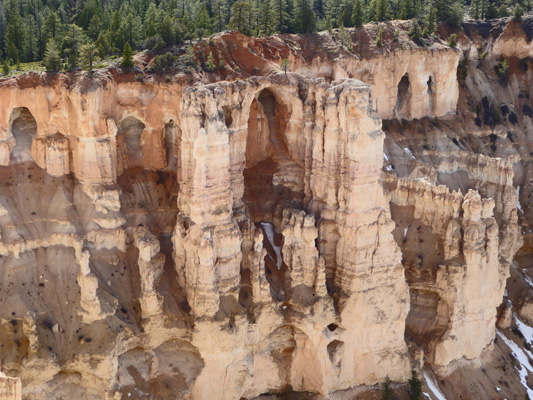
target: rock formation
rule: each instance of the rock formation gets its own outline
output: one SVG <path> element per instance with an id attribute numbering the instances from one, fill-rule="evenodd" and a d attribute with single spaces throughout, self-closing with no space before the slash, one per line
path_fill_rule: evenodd
<path id="1" fill-rule="evenodd" d="M 398 30 L 401 41 L 387 49 L 365 48 L 375 26 L 350 31 L 356 40 L 352 52 L 337 48 L 334 34 L 313 34 L 316 42 L 295 35 L 253 39 L 234 33 L 218 35 L 212 45 L 227 63 L 225 80 L 184 75 L 168 81 L 119 79 L 109 70 L 92 80 L 87 77 L 29 75 L 0 82 L 0 272 L 1 371 L 14 378 L 0 377 L 0 398 L 60 398 L 148 398 L 237 399 L 293 390 L 323 394 L 384 381 L 385 377 L 404 383 L 412 366 L 413 346 L 441 377 L 452 374 L 459 367 L 480 365 L 483 355 L 495 344 L 497 309 L 503 298 L 513 259 L 523 242 L 519 224 L 520 193 L 515 188 L 518 178 L 526 188 L 527 167 L 517 172 L 518 154 L 496 157 L 472 150 L 478 142 L 465 144 L 452 136 L 466 94 L 456 72 L 467 38 L 462 36 L 459 51 L 435 39 L 426 50 L 407 41 L 407 22 L 386 25 L 385 40 Z M 291 73 L 278 73 L 277 66 L 282 57 L 291 59 Z M 509 51 L 504 36 L 492 46 L 495 53 Z"/>

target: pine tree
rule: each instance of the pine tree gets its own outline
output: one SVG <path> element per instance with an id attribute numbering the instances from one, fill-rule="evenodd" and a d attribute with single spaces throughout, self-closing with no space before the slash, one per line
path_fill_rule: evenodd
<path id="1" fill-rule="evenodd" d="M 269 1 L 263 1 L 260 5 L 260 9 L 258 15 L 258 20 L 259 18 L 258 25 L 259 25 L 258 30 L 261 34 L 268 36 L 272 33 L 273 19 L 270 3 Z"/>
<path id="2" fill-rule="evenodd" d="M 225 27 L 227 21 L 228 11 L 227 0 L 213 0 L 212 6 L 213 18 L 213 25 L 217 31 L 223 31 Z"/>
<path id="3" fill-rule="evenodd" d="M 81 49 L 81 55 L 80 59 L 82 68 L 86 70 L 91 74 L 93 73 L 93 68 L 94 64 L 97 60 L 98 55 L 98 51 L 96 46 L 93 42 L 85 45 Z"/>
<path id="4" fill-rule="evenodd" d="M 134 66 L 133 57 L 133 53 L 131 47 L 128 42 L 126 42 L 122 55 L 122 59 L 121 66 L 126 69 L 130 69 Z"/>
<path id="5" fill-rule="evenodd" d="M 310 0 L 296 0 L 295 7 L 295 25 L 297 33 L 308 33 L 316 31 L 316 20 L 314 11 Z"/>
<path id="6" fill-rule="evenodd" d="M 7 54 L 7 58 L 13 62 L 13 64 L 18 64 L 19 62 L 19 51 L 15 45 L 14 42 L 8 42 Z"/>
<path id="7" fill-rule="evenodd" d="M 50 39 L 47 44 L 44 61 L 45 67 L 47 71 L 51 72 L 55 72 L 60 71 L 62 67 L 62 63 L 61 58 L 54 39 Z"/>
<path id="8" fill-rule="evenodd" d="M 5 59 L 3 63 L 3 75 L 6 76 L 10 74 L 10 69 L 9 64 L 7 59 Z"/>
<path id="9" fill-rule="evenodd" d="M 352 24 L 356 27 L 358 27 L 362 26 L 363 22 L 363 12 L 361 0 L 355 0 L 355 3 L 353 8 L 352 17 Z"/>
<path id="10" fill-rule="evenodd" d="M 430 0 L 427 19 L 427 24 L 426 29 L 427 35 L 430 35 L 434 33 L 436 28 L 436 12 L 433 1 L 431 0 Z"/>
<path id="11" fill-rule="evenodd" d="M 54 41 L 58 41 L 60 37 L 61 25 L 61 21 L 58 16 L 56 12 L 50 12 L 46 18 L 43 25 L 43 36 L 46 43 L 49 43 L 50 39 L 54 39 Z"/>
<path id="12" fill-rule="evenodd" d="M 289 15 L 288 11 L 287 0 L 271 0 L 270 2 L 271 10 L 273 18 L 273 30 L 280 33 L 284 33 L 287 31 L 289 24 Z"/>
<path id="13" fill-rule="evenodd" d="M 412 400 L 419 400 L 422 394 L 422 383 L 418 377 L 418 372 L 414 369 L 412 369 L 411 374 L 411 378 L 408 382 L 409 386 L 409 399 Z"/>
<path id="14" fill-rule="evenodd" d="M 381 26 L 378 31 L 378 33 L 376 41 L 376 45 L 377 47 L 381 47 L 383 46 L 383 42 L 382 38 L 383 30 Z"/>
<path id="15" fill-rule="evenodd" d="M 387 0 L 376 0 L 375 5 L 376 8 L 375 13 L 375 17 L 377 21 L 386 21 L 387 19 L 388 12 L 387 7 Z"/>
<path id="16" fill-rule="evenodd" d="M 24 40 L 23 51 L 24 49 L 23 58 L 27 61 L 32 62 L 38 59 L 39 56 L 38 51 L 38 42 L 36 36 L 36 28 L 34 16 L 30 14 L 25 17 L 24 21 Z"/>
<path id="17" fill-rule="evenodd" d="M 231 15 L 229 23 L 230 27 L 242 33 L 246 30 L 245 26 L 247 21 L 249 17 L 250 9 L 249 3 L 244 1 L 240 0 L 235 2 L 231 8 Z"/>
<path id="18" fill-rule="evenodd" d="M 214 62 L 214 58 L 212 52 L 210 52 L 206 63 L 206 67 L 208 72 L 213 72 L 216 70 L 216 66 Z"/>
<path id="19" fill-rule="evenodd" d="M 199 37 L 201 38 L 206 35 L 210 34 L 212 30 L 212 26 L 211 19 L 208 12 L 206 4 L 203 4 L 200 8 L 197 14 L 196 19 L 196 27 Z"/>
<path id="20" fill-rule="evenodd" d="M 387 374 L 384 384 L 383 382 L 383 394 L 382 399 L 385 400 L 393 400 L 394 398 L 394 392 L 391 386 L 391 380 Z"/>
<path id="21" fill-rule="evenodd" d="M 325 15 L 328 20 L 330 20 L 333 25 L 334 29 L 335 28 L 339 26 L 338 22 L 341 14 L 342 8 L 342 0 L 326 0 L 325 5 Z"/>

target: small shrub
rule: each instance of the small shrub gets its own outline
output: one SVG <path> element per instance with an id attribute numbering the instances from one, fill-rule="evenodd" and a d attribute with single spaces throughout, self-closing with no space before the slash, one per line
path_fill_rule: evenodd
<path id="1" fill-rule="evenodd" d="M 151 69 L 156 72 L 164 71 L 170 69 L 174 67 L 178 60 L 178 57 L 173 54 L 169 52 L 165 53 L 165 54 L 158 56 L 155 57 L 152 64 Z"/>
<path id="2" fill-rule="evenodd" d="M 485 52 L 481 53 L 480 58 L 482 62 L 486 57 L 488 55 L 488 51 L 483 51 Z"/>
<path id="3" fill-rule="evenodd" d="M 513 11 L 513 20 L 517 22 L 521 22 L 522 21 L 523 11 L 522 7 L 517 3 Z"/>
<path id="4" fill-rule="evenodd" d="M 144 75 L 139 73 L 140 74 L 137 74 L 135 78 L 137 82 L 144 82 Z"/>
<path id="5" fill-rule="evenodd" d="M 455 48 L 457 45 L 457 34 L 454 33 L 449 36 L 448 44 L 451 48 Z"/>
<path id="6" fill-rule="evenodd" d="M 216 70 L 216 66 L 214 62 L 214 58 L 212 53 L 210 51 L 206 64 L 206 68 L 207 72 L 213 72 Z"/>
<path id="7" fill-rule="evenodd" d="M 509 67 L 508 63 L 506 59 L 502 57 L 500 63 L 494 66 L 494 69 L 499 78 L 504 82 L 508 81 L 509 75 Z"/>
<path id="8" fill-rule="evenodd" d="M 380 27 L 378 33 L 376 42 L 376 46 L 379 47 L 383 47 L 383 41 L 382 37 L 383 33 L 383 29 Z"/>
<path id="9" fill-rule="evenodd" d="M 288 59 L 284 58 L 281 62 L 280 68 L 286 75 L 287 73 L 287 72 L 290 68 L 290 61 Z"/>

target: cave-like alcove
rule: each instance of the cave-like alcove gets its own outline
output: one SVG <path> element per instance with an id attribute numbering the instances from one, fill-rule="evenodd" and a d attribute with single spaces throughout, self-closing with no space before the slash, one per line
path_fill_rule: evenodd
<path id="1" fill-rule="evenodd" d="M 123 155 L 127 155 L 128 165 L 130 167 L 142 165 L 142 152 L 141 137 L 146 125 L 138 119 L 132 116 L 128 116 L 121 121 L 119 125 L 119 136 L 122 136 L 123 141 L 119 139 L 119 147 Z"/>
<path id="2" fill-rule="evenodd" d="M 37 134 L 37 124 L 35 119 L 27 107 L 21 107 L 13 109 L 11 120 L 12 120 L 11 129 L 12 134 L 15 139 L 16 143 L 11 152 L 11 163 L 19 163 L 33 160 L 32 159 L 31 154 L 31 146 L 34 138 Z"/>
<path id="3" fill-rule="evenodd" d="M 401 79 L 398 85 L 397 97 L 397 101 L 394 110 L 394 114 L 397 118 L 401 118 L 409 116 L 410 90 L 410 84 L 409 75 L 406 73 Z"/>

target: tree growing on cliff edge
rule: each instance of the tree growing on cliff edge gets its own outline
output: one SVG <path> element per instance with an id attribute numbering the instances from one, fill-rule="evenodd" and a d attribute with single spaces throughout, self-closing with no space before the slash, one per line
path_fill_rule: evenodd
<path id="1" fill-rule="evenodd" d="M 126 69 L 130 69 L 134 66 L 133 57 L 133 53 L 131 47 L 128 42 L 126 42 L 122 55 L 122 59 L 121 66 Z"/>
<path id="2" fill-rule="evenodd" d="M 47 44 L 45 55 L 44 62 L 45 67 L 48 72 L 59 72 L 62 68 L 62 61 L 54 39 L 50 39 Z"/>
<path id="3" fill-rule="evenodd" d="M 91 74 L 93 73 L 93 67 L 98 58 L 98 51 L 96 46 L 92 43 L 82 46 L 81 51 L 81 64 L 82 68 L 86 70 Z"/>

